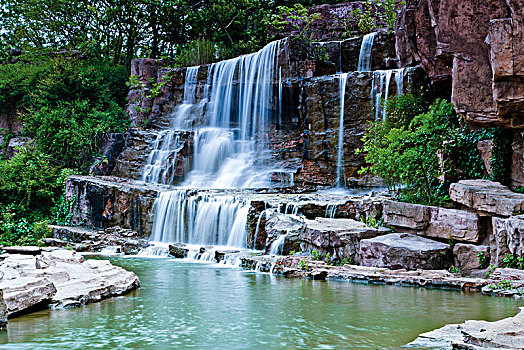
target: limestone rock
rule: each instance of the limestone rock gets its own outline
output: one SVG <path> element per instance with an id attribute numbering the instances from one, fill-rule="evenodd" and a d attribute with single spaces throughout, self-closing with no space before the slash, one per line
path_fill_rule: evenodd
<path id="1" fill-rule="evenodd" d="M 429 224 L 430 214 L 430 207 L 422 205 L 386 200 L 384 203 L 383 216 L 384 214 L 384 223 L 389 226 L 408 228 L 419 230 L 423 230 L 427 228 Z"/>
<path id="2" fill-rule="evenodd" d="M 393 269 L 406 269 L 410 270 L 421 269 L 444 269 L 450 266 L 449 251 L 449 245 L 411 234 L 405 233 L 393 233 L 370 239 L 365 239 L 360 242 L 360 264 L 364 266 L 381 267 L 385 267 Z"/>
<path id="3" fill-rule="evenodd" d="M 301 247 L 303 251 L 307 251 L 318 250 L 320 254 L 324 256 L 328 253 L 341 260 L 345 258 L 349 261 L 359 262 L 359 249 L 361 240 L 385 234 L 389 231 L 385 227 L 373 228 L 361 222 L 350 219 L 334 219 L 318 218 L 314 220 L 305 220 L 305 227 L 300 235 Z"/>
<path id="4" fill-rule="evenodd" d="M 46 252 L 37 257 L 13 254 L 7 256 L 0 264 L 0 272 L 4 273 L 0 284 L 0 288 L 3 292 L 9 315 L 14 315 L 36 306 L 45 306 L 52 304 L 58 307 L 73 306 L 95 302 L 108 297 L 122 294 L 139 286 L 138 277 L 133 273 L 112 265 L 109 261 L 101 260 L 84 260 L 83 256 L 68 250 L 60 249 Z"/>
<path id="5" fill-rule="evenodd" d="M 520 215 L 505 219 L 494 217 L 492 218 L 493 226 L 493 232 L 490 239 L 491 263 L 497 267 L 504 266 L 503 261 L 506 254 L 511 254 L 516 257 L 524 257 L 524 215 Z"/>
<path id="6" fill-rule="evenodd" d="M 489 246 L 481 245 L 480 246 L 471 244 L 458 243 L 453 247 L 454 262 L 454 266 L 462 273 L 467 273 L 471 271 L 487 267 L 481 267 L 478 255 L 479 253 L 483 254 L 486 260 L 484 261 L 489 262 L 490 257 L 490 253 Z"/>
<path id="7" fill-rule="evenodd" d="M 450 188 L 450 198 L 456 202 L 483 213 L 493 214 L 503 216 L 517 215 L 524 212 L 524 194 L 515 193 L 499 183 L 486 180 L 463 180 L 456 183 L 452 184 Z"/>
<path id="8" fill-rule="evenodd" d="M 179 259 L 185 258 L 187 257 L 189 249 L 182 244 L 172 244 L 174 245 L 169 245 L 169 254 L 170 254 L 176 258 L 181 258 Z"/>
<path id="9" fill-rule="evenodd" d="M 3 297 L 3 291 L 4 290 L 0 289 L 0 330 L 1 330 L 6 327 L 7 323 L 7 307 Z"/>
<path id="10" fill-rule="evenodd" d="M 304 221 L 299 217 L 294 215 L 276 214 L 267 221 L 265 225 L 265 229 L 269 240 L 274 244 L 279 244 L 279 247 L 272 247 L 271 251 L 274 251 L 278 254 L 283 255 L 287 255 L 292 251 L 300 251 L 300 234 L 304 226 Z"/>
<path id="11" fill-rule="evenodd" d="M 515 131 L 514 136 L 513 145 L 512 143 L 513 152 L 511 162 L 511 170 L 510 174 L 511 182 L 511 186 L 513 189 L 518 188 L 524 186 L 524 131 Z"/>
<path id="12" fill-rule="evenodd" d="M 415 234 L 431 238 L 438 238 L 444 240 L 452 239 L 458 241 L 474 243 L 478 243 L 484 238 L 484 234 L 486 230 L 485 226 L 479 215 L 466 211 L 414 204 L 386 200 L 384 203 L 384 223 L 389 226 L 406 229 Z"/>
<path id="13" fill-rule="evenodd" d="M 0 283 L 0 290 L 3 290 L 3 296 L 7 309 L 7 314 L 9 318 L 23 312 L 26 310 L 31 308 L 44 307 L 51 302 L 57 291 L 55 286 L 49 279 L 44 277 L 36 278 L 33 276 L 29 276 L 25 277 L 19 277 L 12 279 L 8 279 L 4 278 Z M 0 266 L 0 268 L 3 272 L 3 266 Z"/>

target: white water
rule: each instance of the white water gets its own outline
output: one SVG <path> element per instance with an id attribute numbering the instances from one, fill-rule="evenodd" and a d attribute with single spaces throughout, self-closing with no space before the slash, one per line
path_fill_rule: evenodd
<path id="1" fill-rule="evenodd" d="M 227 195 L 196 194 L 189 190 L 182 189 L 171 191 L 161 192 L 155 203 L 155 212 L 151 240 L 155 242 L 176 242 L 190 244 L 219 245 L 242 248 L 247 246 L 247 231 L 246 227 L 249 202 Z"/>
<path id="2" fill-rule="evenodd" d="M 159 132 L 153 144 L 153 148 L 148 156 L 146 164 L 142 172 L 141 180 L 147 183 L 153 183 L 172 184 L 174 176 L 178 153 L 182 149 L 183 144 L 180 140 L 178 131 L 181 129 L 181 123 L 186 120 L 195 103 L 196 95 L 197 78 L 199 66 L 194 67 L 188 67 L 186 71 L 183 102 L 176 109 L 173 115 L 174 116 L 171 122 L 172 128 Z"/>
<path id="3" fill-rule="evenodd" d="M 344 113 L 345 95 L 348 73 L 345 73 L 338 76 L 339 78 L 339 128 L 337 152 L 337 187 L 345 187 L 344 183 L 343 168 L 343 158 L 344 152 L 343 141 L 344 135 Z"/>
<path id="4" fill-rule="evenodd" d="M 403 94 L 404 76 L 405 68 L 400 69 L 374 71 L 373 74 L 371 96 L 374 106 L 375 120 L 381 120 L 385 121 L 386 117 L 386 108 L 384 108 L 384 103 L 389 99 L 389 91 L 392 75 L 395 74 L 395 79 L 397 95 Z"/>
<path id="5" fill-rule="evenodd" d="M 360 71 L 371 71 L 372 52 L 373 42 L 375 37 L 378 33 L 376 32 L 364 35 L 362 42 L 359 57 L 358 67 L 357 70 Z"/>
<path id="6" fill-rule="evenodd" d="M 282 234 L 284 235 L 280 235 L 274 242 L 273 241 L 270 248 L 269 253 L 273 255 L 282 255 L 285 242 L 285 240 L 287 236 L 286 234 Z"/>

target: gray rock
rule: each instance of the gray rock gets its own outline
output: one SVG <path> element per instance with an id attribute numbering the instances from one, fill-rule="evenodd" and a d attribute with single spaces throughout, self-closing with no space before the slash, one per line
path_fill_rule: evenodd
<path id="1" fill-rule="evenodd" d="M 489 246 L 481 245 L 465 244 L 459 243 L 455 245 L 453 250 L 454 260 L 454 266 L 461 272 L 469 273 L 473 270 L 477 270 L 482 268 L 486 268 L 487 266 L 481 267 L 479 260 L 478 254 L 481 253 L 485 256 L 486 262 L 489 263 L 490 255 L 489 250 Z"/>
<path id="2" fill-rule="evenodd" d="M 3 291 L 4 290 L 0 289 L 0 330 L 1 330 L 6 327 L 7 323 L 7 306 L 4 300 L 3 295 Z"/>
<path id="3" fill-rule="evenodd" d="M 34 255 L 39 255 L 41 252 L 41 248 L 36 246 L 6 246 L 2 248 L 2 249 L 4 253 L 13 254 Z"/>
<path id="4" fill-rule="evenodd" d="M 520 215 L 505 219 L 494 217 L 492 218 L 493 228 L 493 232 L 490 238 L 491 262 L 495 267 L 503 266 L 503 260 L 506 254 L 511 254 L 516 257 L 524 257 L 524 215 Z"/>
<path id="5" fill-rule="evenodd" d="M 363 239 L 360 243 L 360 264 L 364 266 L 379 267 L 385 267 L 393 269 L 406 269 L 410 270 L 423 269 L 433 270 L 434 269 L 444 269 L 450 266 L 450 249 L 449 245 L 411 234 L 405 233 L 393 233 L 370 239 Z"/>
<path id="6" fill-rule="evenodd" d="M 408 228 L 419 230 L 426 229 L 429 224 L 430 214 L 430 207 L 422 205 L 386 200 L 384 203 L 383 213 L 384 217 L 384 223 L 389 226 Z"/>
<path id="7" fill-rule="evenodd" d="M 295 215 L 276 214 L 267 221 L 265 227 L 269 243 L 267 245 L 273 244 L 269 250 L 281 255 L 289 255 L 291 251 L 300 251 L 300 234 L 305 224 L 304 223 L 303 219 Z M 277 243 L 279 247 L 274 246 Z"/>
<path id="8" fill-rule="evenodd" d="M 328 253 L 341 260 L 346 259 L 355 263 L 359 261 L 359 249 L 361 240 L 379 236 L 387 233 L 388 229 L 384 227 L 374 228 L 368 226 L 362 222 L 350 219 L 336 219 L 318 218 L 314 220 L 305 220 L 305 227 L 300 235 L 301 247 L 303 251 L 307 251 L 318 250 L 320 254 L 324 256 Z"/>
<path id="9" fill-rule="evenodd" d="M 503 216 L 507 216 L 518 215 L 524 212 L 524 194 L 515 193 L 499 183 L 486 180 L 463 180 L 456 183 L 452 184 L 450 188 L 450 198 L 454 201 L 472 209 L 476 210 L 483 214 L 493 214 Z"/>
<path id="10" fill-rule="evenodd" d="M 63 249 L 59 249 L 48 252 L 42 252 L 42 256 L 8 255 L 0 264 L 0 270 L 3 274 L 3 278 L 0 284 L 0 290 L 3 290 L 8 315 L 15 315 L 37 306 L 45 306 L 51 304 L 57 307 L 75 306 L 98 301 L 102 299 L 122 294 L 139 286 L 138 277 L 133 273 L 112 265 L 109 261 L 101 260 L 84 260 L 83 256 L 71 251 Z"/>
<path id="11" fill-rule="evenodd" d="M 169 245 L 169 254 L 170 254 L 176 258 L 181 258 L 179 259 L 186 258 L 189 250 L 185 245 L 179 244 L 175 244 L 173 245 Z"/>

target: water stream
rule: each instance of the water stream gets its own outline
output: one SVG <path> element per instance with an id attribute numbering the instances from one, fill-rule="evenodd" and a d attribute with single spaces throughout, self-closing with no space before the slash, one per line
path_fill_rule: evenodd
<path id="1" fill-rule="evenodd" d="M 138 274 L 142 287 L 128 295 L 77 308 L 46 310 L 10 319 L 7 332 L 0 332 L 0 348 L 5 349 L 198 349 L 381 349 L 400 346 L 413 340 L 420 334 L 450 323 L 460 323 L 468 319 L 483 319 L 492 321 L 515 315 L 522 301 L 455 292 L 390 286 L 377 286 L 334 281 L 315 281 L 303 279 L 289 279 L 232 268 L 222 268 L 218 265 L 185 263 L 167 259 L 113 258 L 112 262 Z"/>

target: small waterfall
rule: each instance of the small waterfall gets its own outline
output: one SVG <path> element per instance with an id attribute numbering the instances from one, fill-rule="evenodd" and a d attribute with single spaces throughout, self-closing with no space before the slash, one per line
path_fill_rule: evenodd
<path id="1" fill-rule="evenodd" d="M 184 145 L 180 140 L 178 132 L 175 127 L 159 132 L 153 144 L 153 148 L 147 158 L 147 162 L 142 172 L 141 181 L 148 183 L 154 183 L 171 184 L 173 181 L 178 154 Z M 176 108 L 171 124 L 177 124 L 179 130 L 183 120 L 185 120 L 196 100 L 196 89 L 199 66 L 187 68 L 184 89 L 184 94 L 183 103 Z"/>
<path id="2" fill-rule="evenodd" d="M 344 131 L 344 113 L 345 95 L 348 73 L 345 73 L 338 76 L 339 78 L 339 99 L 340 103 L 339 108 L 339 128 L 338 143 L 337 150 L 338 148 L 337 161 L 337 187 L 344 187 L 343 165 L 343 161 L 344 149 L 343 145 Z"/>
<path id="3" fill-rule="evenodd" d="M 325 213 L 325 217 L 328 218 L 332 219 L 335 218 L 335 215 L 337 211 L 337 204 L 328 204 L 326 207 Z"/>
<path id="4" fill-rule="evenodd" d="M 247 244 L 247 232 L 246 228 L 247 216 L 250 207 L 249 202 L 237 198 L 233 196 L 225 195 L 195 194 L 185 188 L 173 191 L 161 192 L 155 203 L 155 212 L 151 240 L 155 242 L 161 242 L 165 243 L 176 242 L 190 244 L 219 245 L 244 248 Z"/>
<path id="5" fill-rule="evenodd" d="M 371 71 L 372 52 L 373 42 L 375 37 L 378 33 L 376 32 L 364 35 L 362 42 L 359 57 L 358 67 L 357 70 L 360 71 Z"/>
<path id="6" fill-rule="evenodd" d="M 395 74 L 395 79 L 397 95 L 403 94 L 404 68 L 401 69 L 373 71 L 373 76 L 371 94 L 371 98 L 374 105 L 375 116 L 375 120 L 386 120 L 386 108 L 384 108 L 384 104 L 389 97 L 389 92 L 392 74 Z"/>
<path id="7" fill-rule="evenodd" d="M 280 235 L 274 242 L 273 241 L 270 248 L 269 253 L 273 255 L 282 255 L 283 253 L 284 246 L 287 235 L 286 234 L 282 234 L 284 235 Z"/>

